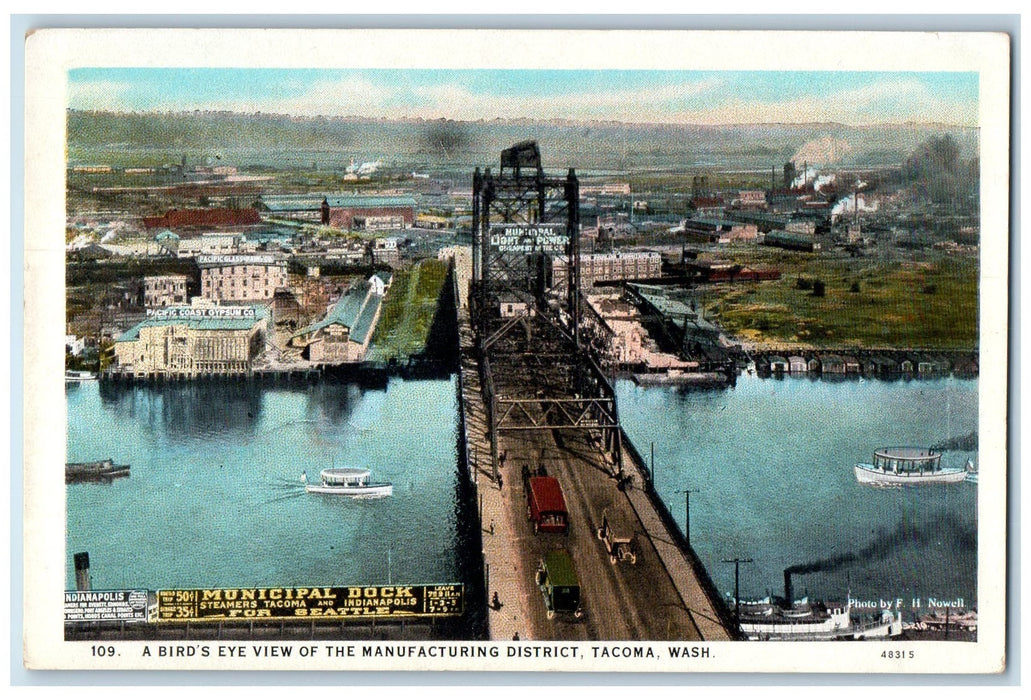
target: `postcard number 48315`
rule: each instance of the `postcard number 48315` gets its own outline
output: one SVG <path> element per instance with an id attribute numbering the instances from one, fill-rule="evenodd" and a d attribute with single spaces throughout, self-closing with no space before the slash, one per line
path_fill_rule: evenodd
<path id="1" fill-rule="evenodd" d="M 884 659 L 913 659 L 915 655 L 914 650 L 907 650 L 896 649 L 892 650 L 883 650 L 880 656 Z"/>

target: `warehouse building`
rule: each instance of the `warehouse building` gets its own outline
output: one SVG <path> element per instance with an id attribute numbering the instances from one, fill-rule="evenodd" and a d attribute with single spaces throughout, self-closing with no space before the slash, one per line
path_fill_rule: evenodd
<path id="1" fill-rule="evenodd" d="M 760 242 L 765 245 L 798 251 L 813 252 L 821 250 L 821 243 L 816 241 L 815 237 L 799 233 L 790 233 L 786 231 L 770 231 L 763 236 Z"/>
<path id="2" fill-rule="evenodd" d="M 580 259 L 580 275 L 582 288 L 590 288 L 599 282 L 657 278 L 661 276 L 661 254 L 653 251 L 630 251 L 626 252 L 581 254 Z M 554 281 L 564 279 L 568 268 L 568 258 L 564 256 L 556 256 L 552 261 L 552 273 Z"/>
<path id="3" fill-rule="evenodd" d="M 254 204 L 255 209 L 267 217 L 316 224 L 321 223 L 322 213 L 322 204 L 325 199 L 322 195 L 295 196 L 291 195 L 262 195 Z"/>
<path id="4" fill-rule="evenodd" d="M 334 196 L 324 198 L 321 207 L 321 223 L 332 227 L 350 230 L 382 230 L 386 228 L 407 228 L 412 226 L 415 220 L 416 200 L 409 196 Z"/>
<path id="5" fill-rule="evenodd" d="M 754 242 L 759 229 L 754 224 L 737 222 L 729 219 L 697 217 L 682 220 L 680 225 L 671 230 L 675 233 L 681 233 L 687 241 L 701 242 L 714 244 L 718 243 L 747 242 Z"/>
<path id="6" fill-rule="evenodd" d="M 147 318 L 116 339 L 115 352 L 119 370 L 140 377 L 157 376 L 240 375 L 250 373 L 255 359 L 263 352 L 268 328 L 269 310 L 262 306 L 215 306 L 211 307 L 172 307 L 148 311 Z"/>
<path id="7" fill-rule="evenodd" d="M 367 281 L 359 282 L 329 310 L 324 318 L 296 333 L 290 340 L 290 346 L 305 348 L 304 353 L 312 363 L 339 364 L 364 361 L 373 332 L 379 319 L 385 288 L 390 285 L 388 276 L 374 277 Z"/>

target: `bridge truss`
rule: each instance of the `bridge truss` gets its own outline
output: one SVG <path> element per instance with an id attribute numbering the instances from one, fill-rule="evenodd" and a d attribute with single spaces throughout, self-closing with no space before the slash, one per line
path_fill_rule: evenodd
<path id="1" fill-rule="evenodd" d="M 612 455 L 618 470 L 622 472 L 621 435 L 613 388 L 581 337 L 582 303 L 579 276 L 579 182 L 572 168 L 565 177 L 548 177 L 542 169 L 536 143 L 525 142 L 503 151 L 498 175 L 476 169 L 473 178 L 473 278 L 470 298 L 478 348 L 481 380 L 488 417 L 493 475 L 498 478 L 498 435 L 523 431 L 581 431 L 590 434 Z"/>

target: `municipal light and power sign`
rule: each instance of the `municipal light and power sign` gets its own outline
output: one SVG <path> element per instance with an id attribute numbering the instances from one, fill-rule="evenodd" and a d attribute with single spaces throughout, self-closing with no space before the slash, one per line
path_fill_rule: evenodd
<path id="1" fill-rule="evenodd" d="M 345 618 L 389 618 L 455 616 L 462 614 L 464 607 L 464 584 L 437 584 L 433 585 L 409 585 L 290 588 L 190 589 L 157 591 L 159 622 L 213 621 L 279 618 L 322 620 L 339 620 Z"/>
<path id="2" fill-rule="evenodd" d="M 553 223 L 555 224 L 491 224 L 489 234 L 491 247 L 500 252 L 543 253 L 564 254 L 568 252 L 569 235 L 565 224 Z"/>

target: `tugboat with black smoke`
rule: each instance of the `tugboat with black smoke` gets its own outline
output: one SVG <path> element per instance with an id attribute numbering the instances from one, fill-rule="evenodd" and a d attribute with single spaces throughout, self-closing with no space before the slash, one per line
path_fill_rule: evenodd
<path id="1" fill-rule="evenodd" d="M 854 612 L 850 590 L 845 603 L 836 603 L 811 601 L 806 597 L 799 600 L 794 599 L 791 580 L 792 573 L 802 573 L 802 567 L 790 567 L 784 571 L 785 590 L 783 599 L 772 597 L 758 601 L 740 601 L 736 607 L 741 632 L 750 640 L 775 641 L 803 641 L 856 640 L 895 637 L 902 633 L 901 612 L 884 609 L 877 612 L 863 614 Z"/>

